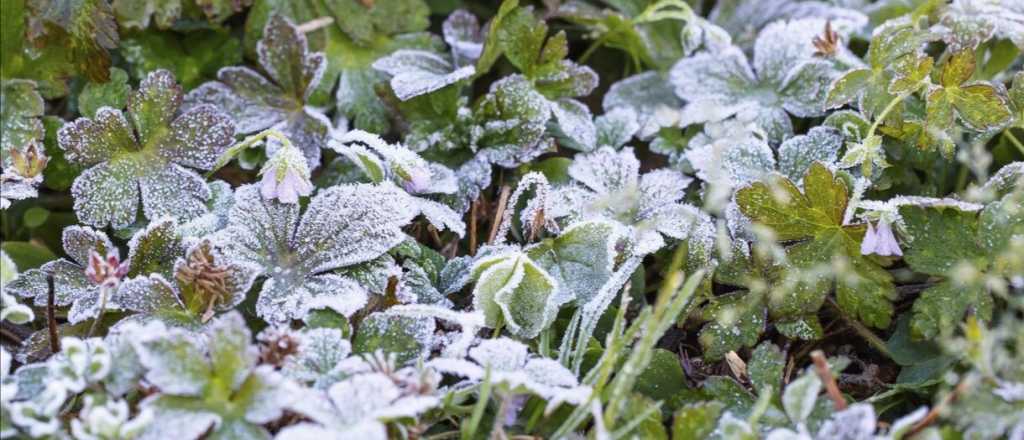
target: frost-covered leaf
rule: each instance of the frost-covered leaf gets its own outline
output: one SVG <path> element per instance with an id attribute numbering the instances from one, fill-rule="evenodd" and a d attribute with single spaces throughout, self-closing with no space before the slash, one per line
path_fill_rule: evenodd
<path id="1" fill-rule="evenodd" d="M 186 99 L 191 106 L 208 104 L 220 107 L 236 121 L 236 133 L 245 134 L 273 128 L 282 132 L 305 154 L 310 170 L 319 167 L 321 150 L 328 140 L 331 124 L 321 111 L 307 104 L 311 94 L 317 88 L 327 66 L 324 52 L 309 52 L 307 38 L 286 18 L 275 14 L 267 23 L 257 49 L 260 64 L 269 75 L 269 79 L 247 67 L 225 67 L 218 72 L 218 81 L 206 83 L 189 93 Z M 272 141 L 268 146 L 272 150 L 276 147 Z"/>
<path id="2" fill-rule="evenodd" d="M 464 9 L 458 9 L 451 12 L 442 24 L 443 38 L 450 48 L 456 65 L 461 66 L 475 61 L 481 56 L 483 49 L 483 36 L 481 32 L 480 24 L 476 16 Z"/>
<path id="3" fill-rule="evenodd" d="M 749 47 L 753 44 L 758 32 L 768 24 L 783 19 L 815 18 L 832 21 L 834 27 L 845 31 L 858 30 L 868 22 L 868 16 L 850 7 L 843 7 L 844 3 L 835 3 L 823 1 L 779 0 L 756 1 L 742 0 L 728 0 L 716 3 L 709 15 L 709 20 L 719 25 L 742 47 Z"/>
<path id="4" fill-rule="evenodd" d="M 720 360 L 728 352 L 754 346 L 764 331 L 766 322 L 766 307 L 755 295 L 731 294 L 718 297 L 702 310 L 703 318 L 709 321 L 700 331 L 699 340 L 704 350 L 705 358 L 711 360 Z"/>
<path id="5" fill-rule="evenodd" d="M 789 114 L 799 117 L 813 117 L 822 115 L 823 104 L 828 87 L 836 73 L 830 64 L 813 56 L 814 48 L 810 41 L 824 26 L 824 21 L 816 18 L 773 22 L 761 31 L 755 44 L 752 64 L 739 48 L 732 47 L 717 53 L 704 52 L 682 59 L 671 69 L 670 80 L 678 96 L 688 102 L 682 116 L 682 125 L 722 120 L 734 115 L 741 120 L 755 122 L 766 132 L 773 143 L 779 143 L 793 133 Z"/>
<path id="6" fill-rule="evenodd" d="M 931 88 L 927 95 L 927 124 L 931 127 L 943 130 L 952 125 L 954 114 L 969 128 L 979 131 L 984 131 L 996 128 L 1009 121 L 1011 116 L 1006 100 L 998 90 L 987 82 L 969 81 L 975 70 L 975 57 L 973 51 L 966 50 L 956 53 L 949 57 L 941 72 L 940 85 Z"/>
<path id="7" fill-rule="evenodd" d="M 182 2 L 178 0 L 163 1 L 145 0 L 113 0 L 112 7 L 120 26 L 129 29 L 143 30 L 147 28 L 152 20 L 157 28 L 164 29 L 170 28 L 179 17 L 182 11 Z"/>
<path id="8" fill-rule="evenodd" d="M 846 183 L 820 163 L 814 162 L 805 177 L 803 194 L 790 179 L 772 175 L 766 182 L 757 182 L 738 191 L 736 199 L 742 212 L 754 221 L 772 228 L 778 241 L 799 241 L 786 250 L 791 265 L 805 270 L 816 265 L 829 264 L 838 259 L 847 261 L 853 274 L 836 278 L 836 294 L 840 307 L 867 323 L 882 328 L 887 327 L 894 311 L 890 302 L 895 296 L 892 277 L 874 262 L 862 256 L 860 246 L 864 236 L 865 225 L 844 225 L 843 220 L 849 192 Z M 800 281 L 786 298 L 772 298 L 770 305 L 773 315 L 792 315 L 797 311 L 814 312 L 822 304 L 832 285 L 831 280 L 819 278 L 813 282 Z"/>
<path id="9" fill-rule="evenodd" d="M 598 292 L 611 275 L 618 252 L 616 250 L 618 230 L 612 223 L 594 221 L 574 223 L 555 238 L 547 239 L 524 250 L 528 256 L 554 278 L 560 290 L 559 297 L 585 304 Z"/>
<path id="10" fill-rule="evenodd" d="M 335 368 L 340 362 L 351 354 L 351 345 L 344 337 L 342 330 L 331 328 L 312 328 L 301 332 L 298 350 L 294 355 L 288 357 L 282 368 L 282 374 L 294 380 L 311 385 L 319 389 L 324 389 L 342 378 L 342 374 Z"/>
<path id="11" fill-rule="evenodd" d="M 378 349 L 395 356 L 396 362 L 400 365 L 426 357 L 433 343 L 435 327 L 435 322 L 433 318 L 425 317 L 414 317 L 391 314 L 385 311 L 372 314 L 365 318 L 355 336 L 353 343 L 353 350 L 357 353 L 371 353 Z"/>
<path id="12" fill-rule="evenodd" d="M 440 55 L 426 51 L 402 49 L 374 62 L 373 67 L 391 76 L 390 84 L 397 97 L 403 101 L 418 96 L 430 93 L 469 78 L 475 74 L 474 65 L 457 67 Z"/>
<path id="13" fill-rule="evenodd" d="M 572 99 L 563 98 L 554 102 L 551 107 L 551 111 L 557 126 L 558 132 L 568 140 L 568 146 L 583 151 L 590 151 L 597 147 L 597 137 L 596 128 L 589 110 L 584 104 Z"/>
<path id="14" fill-rule="evenodd" d="M 967 0 L 954 0 L 941 9 L 939 21 L 941 25 L 939 31 L 943 33 L 945 41 L 957 49 L 972 49 L 982 43 L 994 37 L 1009 40 L 1020 49 L 1024 50 L 1024 7 L 1015 2 Z"/>
<path id="15" fill-rule="evenodd" d="M 829 165 L 834 164 L 838 158 L 838 153 L 842 146 L 843 139 L 838 131 L 824 127 L 814 127 L 805 135 L 800 135 L 792 137 L 781 144 L 778 150 L 779 158 L 779 172 L 795 182 L 800 182 L 813 162 L 819 162 Z"/>
<path id="16" fill-rule="evenodd" d="M 490 161 L 500 166 L 511 167 L 533 159 L 543 153 L 547 146 L 542 140 L 547 122 L 551 116 L 551 106 L 549 101 L 533 87 L 525 77 L 518 75 L 512 75 L 492 83 L 490 90 L 474 107 L 475 118 L 482 121 L 482 130 L 475 142 L 479 148 L 484 148 Z"/>
<path id="17" fill-rule="evenodd" d="M 619 108 L 627 108 L 635 112 L 639 126 L 638 137 L 645 139 L 654 135 L 661 127 L 675 125 L 679 117 L 679 108 L 682 103 L 676 96 L 671 85 L 662 75 L 656 72 L 644 72 L 621 80 L 611 85 L 604 97 L 602 106 L 607 113 Z"/>
<path id="18" fill-rule="evenodd" d="M 526 254 L 515 252 L 488 257 L 476 262 L 473 268 L 473 272 L 476 283 L 473 292 L 473 302 L 475 310 L 483 310 L 489 327 L 503 326 L 516 335 L 527 338 L 533 338 L 553 322 L 560 305 L 572 298 L 559 294 L 558 282 Z"/>
<path id="19" fill-rule="evenodd" d="M 102 107 L 94 118 L 80 118 L 63 126 L 58 133 L 60 145 L 71 163 L 91 167 L 77 178 L 72 188 L 76 213 L 83 222 L 97 226 L 123 227 L 133 223 L 141 194 L 143 214 L 152 219 L 168 214 L 184 221 L 205 213 L 204 203 L 209 197 L 209 190 L 199 175 L 185 167 L 208 170 L 232 141 L 233 125 L 228 118 L 210 106 L 197 106 L 175 117 L 181 98 L 181 91 L 170 72 L 161 70 L 150 73 L 130 99 L 127 112 L 132 124 L 120 111 Z"/>
<path id="20" fill-rule="evenodd" d="M 37 90 L 37 86 L 33 81 L 13 79 L 13 80 L 4 79 L 0 84 L 0 127 L 5 135 L 0 143 L 0 155 L 5 169 L 10 166 L 9 159 L 9 154 L 12 149 L 23 151 L 31 144 L 41 141 L 45 132 L 41 118 L 44 112 L 44 100 Z"/>
<path id="21" fill-rule="evenodd" d="M 353 280 L 333 274 L 329 271 L 372 260 L 406 238 L 400 228 L 409 223 L 416 214 L 408 205 L 409 196 L 389 183 L 379 185 L 346 185 L 329 188 L 313 198 L 301 220 L 298 206 L 262 199 L 256 186 L 246 186 L 238 189 L 227 228 L 218 234 L 218 241 L 223 247 L 229 262 L 257 267 L 258 273 L 268 277 L 263 286 L 256 312 L 265 319 L 276 322 L 292 319 L 301 319 L 310 310 L 321 307 L 329 307 L 348 317 L 366 303 L 366 291 Z"/>
<path id="22" fill-rule="evenodd" d="M 793 423 L 804 423 L 814 408 L 814 404 L 821 390 L 822 386 L 821 380 L 814 374 L 809 372 L 802 375 L 787 386 L 782 396 L 782 402 L 788 416 Z"/>

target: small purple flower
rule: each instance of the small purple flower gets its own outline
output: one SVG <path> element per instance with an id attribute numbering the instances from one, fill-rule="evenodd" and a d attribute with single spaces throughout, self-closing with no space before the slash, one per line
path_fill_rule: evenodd
<path id="1" fill-rule="evenodd" d="M 411 194 L 416 194 L 421 193 L 429 189 L 431 185 L 431 175 L 429 169 L 413 167 L 400 174 L 405 174 L 402 184 L 404 189 Z"/>
<path id="2" fill-rule="evenodd" d="M 260 191 L 263 198 L 268 199 L 277 199 L 282 203 L 293 204 L 297 203 L 300 196 L 307 196 L 312 192 L 313 186 L 309 180 L 309 171 L 302 153 L 296 148 L 289 145 L 281 148 L 270 158 L 262 170 L 262 178 L 260 186 Z"/>
<path id="3" fill-rule="evenodd" d="M 867 223 L 867 230 L 861 245 L 861 253 L 864 255 L 876 254 L 882 256 L 902 256 L 903 254 L 894 235 L 890 224 L 884 221 L 880 221 L 876 230 L 870 222 Z"/>

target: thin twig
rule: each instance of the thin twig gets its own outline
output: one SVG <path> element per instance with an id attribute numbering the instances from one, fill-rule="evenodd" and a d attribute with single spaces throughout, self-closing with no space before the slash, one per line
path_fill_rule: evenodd
<path id="1" fill-rule="evenodd" d="M 479 200 L 474 200 L 471 204 L 468 230 L 469 236 L 469 248 L 468 252 L 470 256 L 475 256 L 477 244 L 477 219 Z"/>
<path id="2" fill-rule="evenodd" d="M 922 419 L 918 421 L 906 435 L 905 438 L 910 438 L 918 433 L 937 420 L 943 410 L 951 404 L 962 394 L 968 389 L 968 381 L 962 381 L 938 404 L 933 407 Z"/>
<path id="3" fill-rule="evenodd" d="M 296 26 L 296 30 L 300 33 L 304 34 L 312 32 L 318 30 L 334 23 L 333 17 L 326 16 L 322 17 L 316 18 Z"/>
<path id="4" fill-rule="evenodd" d="M 55 308 L 54 306 L 55 298 L 54 279 L 52 274 L 47 274 L 47 282 L 48 290 L 46 312 L 50 347 L 53 354 L 57 353 L 61 351 L 60 342 L 58 336 L 57 325 L 55 315 Z"/>
<path id="5" fill-rule="evenodd" d="M 836 380 L 831 372 L 824 354 L 821 350 L 815 350 L 810 355 L 813 361 L 815 368 L 817 374 L 826 387 L 826 391 L 828 395 L 833 402 L 835 409 L 839 411 L 846 409 L 847 403 L 840 391 Z"/>
<path id="6" fill-rule="evenodd" d="M 503 184 L 499 197 L 495 214 L 488 237 L 488 243 L 492 243 L 496 237 L 503 218 L 509 196 L 511 191 L 511 187 Z"/>

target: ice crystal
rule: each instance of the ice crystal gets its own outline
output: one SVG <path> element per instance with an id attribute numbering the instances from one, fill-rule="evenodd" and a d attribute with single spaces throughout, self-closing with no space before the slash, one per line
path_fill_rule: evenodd
<path id="1" fill-rule="evenodd" d="M 99 227 L 105 226 L 124 227 L 135 221 L 140 195 L 144 215 L 150 220 L 167 214 L 186 221 L 206 212 L 204 202 L 210 198 L 210 192 L 202 178 L 189 168 L 203 170 L 210 169 L 220 155 L 231 144 L 234 127 L 229 118 L 209 105 L 195 106 L 175 117 L 182 100 L 181 90 L 170 71 L 160 70 L 148 74 L 128 101 L 127 118 L 121 111 L 106 107 L 100 109 L 94 118 L 80 118 L 63 126 L 58 133 L 59 143 L 69 161 L 78 165 L 90 167 L 75 179 L 72 189 L 75 212 L 83 222 Z"/>
<path id="2" fill-rule="evenodd" d="M 409 207 L 409 196 L 388 182 L 380 185 L 342 185 L 323 190 L 311 199 L 305 214 L 301 216 L 297 205 L 279 203 L 261 198 L 258 187 L 251 185 L 243 186 L 236 191 L 235 202 L 230 214 L 227 228 L 217 234 L 217 242 L 223 246 L 227 260 L 233 263 L 249 265 L 266 277 L 256 305 L 258 315 L 273 323 L 303 318 L 311 309 L 327 307 L 347 316 L 359 310 L 366 302 L 366 291 L 352 279 L 335 274 L 330 271 L 375 259 L 406 238 L 400 228 L 409 223 L 418 212 Z"/>
<path id="3" fill-rule="evenodd" d="M 311 170 L 319 166 L 322 147 L 326 144 L 332 124 L 322 112 L 306 103 L 318 86 L 328 64 L 323 52 L 309 52 L 306 36 L 288 19 L 275 14 L 267 22 L 257 48 L 259 63 L 268 74 L 270 79 L 247 67 L 226 67 L 217 72 L 218 81 L 205 83 L 189 93 L 186 99 L 190 105 L 211 104 L 223 109 L 236 121 L 236 132 L 240 134 L 254 133 L 270 128 L 280 130 L 302 151 Z M 278 146 L 272 140 L 268 145 L 271 154 Z"/>

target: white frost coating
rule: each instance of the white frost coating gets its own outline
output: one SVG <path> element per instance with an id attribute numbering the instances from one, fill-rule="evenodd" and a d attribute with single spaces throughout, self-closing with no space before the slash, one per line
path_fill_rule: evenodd
<path id="1" fill-rule="evenodd" d="M 570 177 L 588 187 L 584 189 L 573 185 L 565 185 L 554 189 L 551 196 L 554 210 L 549 218 L 568 217 L 573 221 L 599 218 L 616 221 L 629 229 L 635 252 L 642 254 L 653 252 L 665 245 L 663 235 L 680 239 L 685 238 L 694 208 L 680 202 L 691 179 L 674 170 L 656 170 L 641 177 L 639 173 L 639 164 L 630 147 L 617 151 L 610 147 L 603 147 L 591 153 L 576 156 L 569 168 Z"/>
<path id="2" fill-rule="evenodd" d="M 461 329 L 459 336 L 444 348 L 443 355 L 447 357 L 463 357 L 474 340 L 478 331 L 485 326 L 485 316 L 481 311 L 463 312 L 430 305 L 409 304 L 407 305 L 397 305 L 388 309 L 388 313 L 400 316 L 406 316 L 415 318 L 430 317 L 458 324 Z"/>
<path id="3" fill-rule="evenodd" d="M 473 304 L 475 310 L 483 311 L 488 327 L 495 327 L 501 323 L 513 334 L 525 338 L 533 338 L 553 322 L 561 305 L 566 299 L 558 295 L 558 282 L 520 250 L 512 251 L 477 261 L 472 270 L 477 279 L 473 292 Z"/>
<path id="4" fill-rule="evenodd" d="M 670 79 L 678 96 L 688 102 L 683 125 L 718 121 L 735 115 L 738 119 L 756 122 L 769 136 L 771 143 L 777 144 L 792 134 L 792 126 L 787 112 L 799 117 L 815 117 L 823 114 L 822 104 L 830 82 L 840 73 L 828 63 L 813 56 L 815 49 L 810 41 L 824 28 L 825 20 L 815 19 L 772 22 L 760 32 L 754 47 L 753 63 L 749 63 L 741 48 L 732 47 L 716 53 L 704 52 L 680 60 L 671 70 Z M 841 47 L 841 58 L 857 59 Z"/>
<path id="5" fill-rule="evenodd" d="M 625 78 L 613 84 L 605 95 L 602 105 L 606 113 L 619 108 L 627 108 L 631 110 L 637 115 L 638 131 L 637 136 L 642 139 L 648 139 L 653 136 L 664 126 L 672 125 L 672 121 L 678 119 L 678 110 L 683 103 L 674 95 L 672 87 L 664 77 L 657 72 L 649 71 Z"/>
<path id="6" fill-rule="evenodd" d="M 426 366 L 446 374 L 463 377 L 474 383 L 482 380 L 489 371 L 491 383 L 501 385 L 511 392 L 527 392 L 547 400 L 545 413 L 549 414 L 562 403 L 580 405 L 590 397 L 592 391 L 590 387 L 579 383 L 575 375 L 555 360 L 531 355 L 526 345 L 508 338 L 503 337 L 484 341 L 469 351 L 469 360 L 452 358 L 439 358 L 428 361 Z"/>
<path id="7" fill-rule="evenodd" d="M 779 156 L 779 171 L 795 183 L 799 185 L 810 166 L 815 161 L 819 161 L 831 167 L 835 165 L 838 158 L 838 153 L 843 144 L 843 137 L 837 130 L 827 127 L 814 127 L 805 135 L 799 135 L 788 139 L 781 144 L 778 150 Z"/>
<path id="8" fill-rule="evenodd" d="M 263 199 L 254 185 L 243 186 L 236 193 L 236 202 L 230 213 L 228 227 L 217 234 L 215 241 L 222 246 L 228 261 L 258 267 L 260 275 L 270 277 L 264 284 L 257 305 L 258 314 L 268 320 L 277 321 L 302 318 L 313 308 L 326 306 L 348 316 L 362 307 L 366 300 L 366 291 L 352 280 L 326 272 L 375 259 L 406 238 L 401 228 L 409 223 L 417 213 L 409 209 L 409 196 L 388 182 L 380 185 L 342 185 L 323 190 L 313 198 L 300 221 L 297 206 L 281 204 Z"/>
<path id="9" fill-rule="evenodd" d="M 471 65 L 456 67 L 450 61 L 435 53 L 423 50 L 401 49 L 389 55 L 378 59 L 373 63 L 372 67 L 391 76 L 390 84 L 395 94 L 400 100 L 404 101 L 433 92 L 471 77 L 476 73 L 475 66 Z"/>
<path id="10" fill-rule="evenodd" d="M 303 330 L 299 335 L 299 344 L 297 353 L 287 357 L 281 369 L 282 374 L 301 383 L 309 384 L 318 389 L 323 389 L 341 379 L 342 375 L 336 369 L 337 364 L 346 358 L 351 354 L 351 344 L 345 339 L 341 330 L 333 328 L 312 328 Z"/>
<path id="11" fill-rule="evenodd" d="M 76 214 L 85 223 L 97 226 L 125 227 L 134 221 L 140 195 L 144 213 L 149 218 L 170 215 L 181 220 L 189 220 L 206 212 L 204 202 L 211 196 L 204 180 L 190 168 L 208 170 L 233 140 L 234 126 L 230 118 L 209 105 L 196 105 L 174 118 L 181 103 L 182 94 L 172 74 L 165 70 L 157 70 L 147 75 L 129 101 L 127 112 L 134 124 L 134 130 L 121 111 L 108 107 L 100 108 L 94 119 L 80 118 L 65 125 L 58 131 L 58 143 L 72 163 L 91 167 L 78 176 L 72 186 Z"/>
<path id="12" fill-rule="evenodd" d="M 444 40 L 450 47 L 455 64 L 461 66 L 474 62 L 482 53 L 484 40 L 477 17 L 464 9 L 457 9 L 446 18 L 442 25 L 442 32 Z"/>
<path id="13" fill-rule="evenodd" d="M 569 140 L 569 145 L 581 151 L 590 151 L 597 147 L 597 134 L 590 110 L 582 103 L 576 100 L 568 98 L 563 98 L 551 103 L 551 111 L 558 125 L 559 132 Z"/>
<path id="14" fill-rule="evenodd" d="M 596 134 L 596 147 L 609 146 L 617 149 L 625 145 L 639 132 L 640 128 L 639 116 L 633 108 L 629 107 L 616 107 L 595 118 L 594 122 Z"/>

